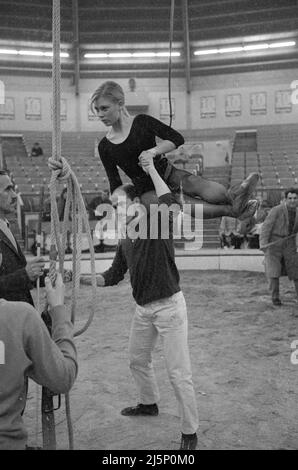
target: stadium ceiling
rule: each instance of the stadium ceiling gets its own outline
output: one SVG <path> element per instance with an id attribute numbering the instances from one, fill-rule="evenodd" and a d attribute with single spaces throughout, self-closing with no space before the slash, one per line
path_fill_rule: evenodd
<path id="1" fill-rule="evenodd" d="M 173 46 L 172 69 L 173 76 L 179 77 L 254 70 L 293 68 L 298 66 L 298 0 L 175 0 Z M 61 49 L 68 57 L 62 58 L 62 74 L 79 77 L 166 76 L 168 68 L 171 0 L 61 0 Z M 50 57 L 52 36 L 51 28 L 52 0 L 0 0 L 0 73 L 50 75 L 52 62 Z M 38 56 L 32 55 L 34 51 L 44 54 Z M 291 47 L 282 46 L 286 43 L 292 43 Z M 85 54 L 98 54 L 91 57 Z"/>

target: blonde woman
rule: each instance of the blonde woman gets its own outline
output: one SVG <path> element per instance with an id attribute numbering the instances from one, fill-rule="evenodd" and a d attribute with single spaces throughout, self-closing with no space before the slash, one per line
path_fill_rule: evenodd
<path id="1" fill-rule="evenodd" d="M 107 174 L 109 180 L 111 193 L 122 184 L 117 167 L 121 168 L 132 181 L 144 203 L 156 202 L 156 197 L 151 180 L 142 169 L 138 160 L 148 152 L 154 155 L 154 160 L 156 169 L 174 193 L 178 193 L 182 189 L 185 203 L 194 204 L 198 203 L 203 204 L 203 214 L 205 219 L 227 216 L 244 219 L 253 215 L 257 206 L 257 201 L 250 199 L 259 179 L 258 174 L 252 173 L 238 186 L 228 190 L 222 185 L 173 166 L 164 155 L 178 147 L 184 143 L 184 139 L 180 133 L 158 120 L 148 115 L 140 114 L 134 117 L 129 114 L 125 106 L 125 98 L 123 90 L 120 85 L 112 81 L 106 81 L 93 94 L 91 100 L 92 109 L 109 129 L 106 135 L 100 142 L 98 147 L 99 155 Z M 156 137 L 163 139 L 156 145 Z"/>

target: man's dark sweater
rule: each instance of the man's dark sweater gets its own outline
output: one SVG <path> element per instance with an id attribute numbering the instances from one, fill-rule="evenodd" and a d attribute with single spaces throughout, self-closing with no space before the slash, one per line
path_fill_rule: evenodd
<path id="1" fill-rule="evenodd" d="M 151 238 L 133 240 L 127 237 L 120 241 L 111 267 L 101 275 L 105 278 L 105 286 L 110 286 L 118 284 L 124 277 L 125 273 L 129 270 L 134 299 L 138 305 L 144 305 L 153 301 L 168 297 L 180 291 L 179 280 L 179 274 L 175 262 L 172 223 L 172 217 L 170 217 L 169 226 L 169 237 L 165 238 L 149 239 Z M 169 193 L 159 197 L 159 205 L 164 204 L 170 206 L 177 203 L 175 196 Z M 149 224 L 150 220 L 148 220 L 148 228 Z"/>

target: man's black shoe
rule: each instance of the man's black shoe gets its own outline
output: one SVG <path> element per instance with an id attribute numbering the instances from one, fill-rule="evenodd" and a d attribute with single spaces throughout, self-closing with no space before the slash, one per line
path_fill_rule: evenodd
<path id="1" fill-rule="evenodd" d="M 148 404 L 150 405 L 144 404 L 138 404 L 137 406 L 124 408 L 121 412 L 122 415 L 127 416 L 157 416 L 158 414 L 158 406 L 155 404 Z"/>
<path id="2" fill-rule="evenodd" d="M 273 299 L 272 301 L 273 305 L 277 306 L 281 306 L 282 304 L 281 300 L 279 299 Z"/>
<path id="3" fill-rule="evenodd" d="M 196 433 L 192 434 L 184 434 L 182 433 L 181 441 L 180 450 L 194 450 L 196 449 L 198 438 L 197 440 L 197 435 Z"/>

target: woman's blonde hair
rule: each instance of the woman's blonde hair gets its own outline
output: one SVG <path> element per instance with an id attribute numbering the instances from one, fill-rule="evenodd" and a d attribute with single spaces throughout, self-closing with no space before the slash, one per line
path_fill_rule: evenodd
<path id="1" fill-rule="evenodd" d="M 105 98 L 109 99 L 113 102 L 124 106 L 125 102 L 125 97 L 124 92 L 121 86 L 117 83 L 113 81 L 106 81 L 96 89 L 91 98 L 91 102 L 90 104 L 92 112 L 96 114 L 94 107 L 95 101 L 99 98 Z M 126 108 L 123 109 L 127 112 Z"/>

